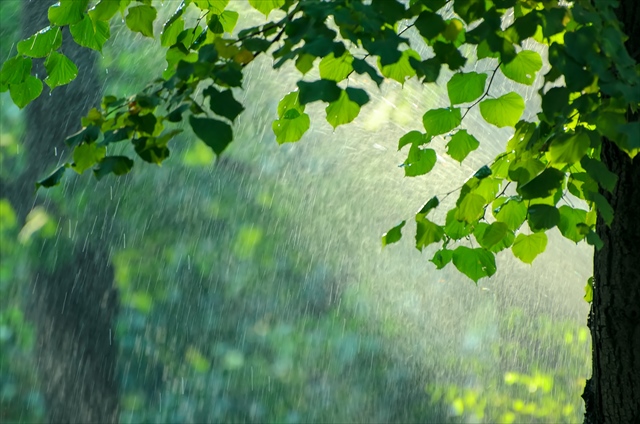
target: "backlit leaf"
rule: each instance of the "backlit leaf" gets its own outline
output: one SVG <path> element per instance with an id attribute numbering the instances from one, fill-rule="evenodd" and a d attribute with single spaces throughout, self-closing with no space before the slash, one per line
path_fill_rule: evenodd
<path id="1" fill-rule="evenodd" d="M 281 7 L 285 4 L 285 0 L 249 0 L 250 5 L 257 10 L 266 16 L 273 10 Z"/>
<path id="2" fill-rule="evenodd" d="M 523 233 L 518 234 L 513 244 L 512 249 L 513 254 L 524 263 L 531 264 L 536 257 L 545 250 L 548 239 L 546 233 L 542 232 L 529 235 L 521 234 Z"/>
<path id="3" fill-rule="evenodd" d="M 105 157 L 106 152 L 106 148 L 99 146 L 95 143 L 88 144 L 84 143 L 75 148 L 73 154 L 73 161 L 74 159 L 73 169 L 80 174 L 93 166 L 103 158 Z"/>
<path id="4" fill-rule="evenodd" d="M 590 146 L 590 140 L 588 135 L 584 131 L 569 135 L 561 135 L 557 137 L 549 144 L 548 157 L 551 163 L 558 164 L 572 164 L 579 161 L 586 153 Z"/>
<path id="5" fill-rule="evenodd" d="M 331 80 L 338 82 L 344 80 L 353 70 L 352 64 L 353 62 L 353 57 L 350 53 L 346 52 L 343 55 L 337 58 L 331 53 L 322 59 L 319 65 L 319 69 L 321 78 Z"/>
<path id="6" fill-rule="evenodd" d="M 155 8 L 149 5 L 138 5 L 140 6 L 129 7 L 125 21 L 127 26 L 134 32 L 138 32 L 147 37 L 153 38 L 153 23 L 157 16 L 157 12 Z"/>
<path id="7" fill-rule="evenodd" d="M 457 73 L 453 75 L 447 84 L 447 89 L 450 101 L 453 105 L 472 102 L 481 96 L 484 92 L 487 74 L 483 73 L 470 72 L 468 73 Z"/>
<path id="8" fill-rule="evenodd" d="M 583 239 L 586 234 L 581 229 L 580 224 L 585 224 L 587 212 L 581 209 L 575 209 L 567 205 L 563 205 L 559 209 L 560 218 L 558 224 L 558 228 L 564 237 L 577 243 Z"/>
<path id="9" fill-rule="evenodd" d="M 482 101 L 479 105 L 481 114 L 487 122 L 501 128 L 507 126 L 515 127 L 523 113 L 525 108 L 524 99 L 518 94 L 513 91 L 495 99 L 487 99 Z"/>
<path id="10" fill-rule="evenodd" d="M 90 0 L 61 0 L 49 8 L 48 13 L 49 21 L 53 24 L 59 26 L 64 26 L 73 24 L 79 22 L 82 18 Z"/>
<path id="11" fill-rule="evenodd" d="M 409 152 L 407 159 L 403 165 L 405 176 L 412 177 L 423 175 L 431 171 L 435 165 L 437 160 L 437 156 L 435 150 L 431 149 L 422 149 L 417 145 L 412 145 Z"/>
<path id="12" fill-rule="evenodd" d="M 384 66 L 380 65 L 381 72 L 385 77 L 393 79 L 401 84 L 405 84 L 406 80 L 416 75 L 416 70 L 410 65 L 410 58 L 417 60 L 421 59 L 418 53 L 413 50 L 409 49 L 402 52 L 400 59 L 397 62 L 390 64 Z"/>
<path id="13" fill-rule="evenodd" d="M 77 44 L 101 52 L 104 44 L 110 38 L 110 26 L 108 22 L 100 21 L 93 22 L 89 15 L 87 15 L 79 22 L 70 26 L 70 31 Z"/>
<path id="14" fill-rule="evenodd" d="M 484 213 L 484 207 L 487 201 L 480 195 L 471 193 L 466 195 L 462 200 L 457 208 L 456 219 L 460 221 L 464 221 L 468 223 L 471 223 L 476 221 L 482 217 Z"/>
<path id="15" fill-rule="evenodd" d="M 433 243 L 439 242 L 444 237 L 444 228 L 427 219 L 424 215 L 415 216 L 417 225 L 415 239 L 416 244 L 415 245 L 418 250 L 422 251 L 423 248 Z"/>
<path id="16" fill-rule="evenodd" d="M 500 69 L 506 77 L 514 81 L 527 85 L 532 85 L 535 80 L 537 72 L 542 68 L 542 59 L 537 52 L 529 50 L 523 50 L 518 53 L 513 60 L 508 63 L 503 63 L 500 65 Z"/>
<path id="17" fill-rule="evenodd" d="M 494 209 L 494 215 L 497 220 L 505 223 L 510 230 L 515 231 L 520 227 L 526 218 L 527 212 L 527 207 L 525 203 L 519 200 L 513 198 L 509 198 L 498 206 L 497 203 L 500 199 L 496 200 L 493 205 Z"/>
<path id="18" fill-rule="evenodd" d="M 453 135 L 453 136 L 447 144 L 447 153 L 454 159 L 461 163 L 467 156 L 471 152 L 479 147 L 479 141 L 465 130 L 460 130 Z"/>
<path id="19" fill-rule="evenodd" d="M 428 136 L 432 137 L 438 135 L 447 133 L 461 124 L 461 114 L 459 108 L 443 108 L 441 109 L 433 109 L 426 112 L 423 116 L 423 125 L 427 132 Z"/>
<path id="20" fill-rule="evenodd" d="M 10 87 L 10 95 L 13 101 L 19 108 L 23 108 L 38 97 L 42 91 L 43 87 L 42 81 L 36 77 L 30 75 L 26 77 L 24 82 L 17 84 L 12 84 Z"/>
<path id="21" fill-rule="evenodd" d="M 331 124 L 334 129 L 340 125 L 346 124 L 354 120 L 358 115 L 360 111 L 360 106 L 356 103 L 350 100 L 345 90 L 342 92 L 339 99 L 329 104 L 326 109 L 326 119 Z"/>

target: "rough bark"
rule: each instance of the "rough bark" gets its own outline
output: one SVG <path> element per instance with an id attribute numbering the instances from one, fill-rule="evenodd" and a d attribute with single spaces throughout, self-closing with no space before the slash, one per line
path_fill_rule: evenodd
<path id="1" fill-rule="evenodd" d="M 113 289 L 113 272 L 106 249 L 97 245 L 85 244 L 84 236 L 76 241 L 72 240 L 55 248 L 48 261 L 41 259 L 33 264 L 33 282 L 29 288 L 28 313 L 35 325 L 37 334 L 36 352 L 37 369 L 45 400 L 48 421 L 52 423 L 114 423 L 118 421 L 118 383 L 115 373 L 117 346 L 114 342 L 114 322 L 118 306 L 117 292 Z M 7 186 L 7 193 L 22 220 L 35 205 L 45 206 L 51 215 L 65 222 L 70 217 L 62 217 L 53 209 L 46 193 L 36 199 L 34 182 L 46 175 L 59 160 L 65 149 L 64 138 L 79 129 L 79 118 L 99 102 L 101 88 L 96 75 L 96 55 L 72 42 L 70 32 L 64 30 L 62 52 L 75 62 L 79 70 L 78 78 L 68 86 L 58 88 L 49 96 L 46 92 L 26 108 L 26 132 L 23 146 L 28 157 L 27 168 L 20 178 Z M 48 25 L 47 10 L 53 0 L 23 0 L 23 35 L 27 37 Z M 41 60 L 35 66 L 38 74 L 45 73 Z M 65 196 L 71 195 L 73 187 L 65 187 Z"/>
<path id="2" fill-rule="evenodd" d="M 583 396 L 586 408 L 585 423 L 631 424 L 640 422 L 640 266 L 639 262 L 640 243 L 640 154 L 632 160 L 613 143 L 603 139 L 602 161 L 620 178 L 613 194 L 602 191 L 614 210 L 614 220 L 610 227 L 598 216 L 597 231 L 605 246 L 594 254 L 594 293 L 589 319 L 593 343 L 592 356 L 592 377 L 587 383 Z M 623 0 L 617 12 L 627 34 L 631 36 L 627 43 L 627 49 L 638 61 L 640 50 L 640 38 L 632 34 L 640 28 L 640 4 L 634 0 Z M 638 114 L 629 114 L 630 120 L 638 120 Z"/>

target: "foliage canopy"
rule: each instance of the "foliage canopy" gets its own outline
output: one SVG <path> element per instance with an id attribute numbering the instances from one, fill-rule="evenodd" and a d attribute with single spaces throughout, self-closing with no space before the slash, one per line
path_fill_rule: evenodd
<path id="1" fill-rule="evenodd" d="M 411 131 L 400 138 L 398 148 L 408 151 L 403 167 L 406 177 L 424 176 L 435 168 L 439 157 L 429 145 L 435 137 L 447 137 L 447 154 L 460 163 L 484 141 L 464 119 L 476 106 L 487 124 L 513 129 L 504 151 L 450 194 L 459 193 L 443 224 L 427 218 L 443 199 L 431 198 L 415 213 L 415 246 L 421 250 L 434 243 L 439 246 L 431 260 L 439 269 L 450 263 L 475 282 L 496 272 L 495 254 L 507 249 L 525 263 L 531 263 L 547 246 L 547 231 L 557 226 L 563 236 L 577 243 L 583 240 L 599 249 L 603 243 L 594 230 L 598 211 L 610 225 L 614 212 L 598 188 L 613 191 L 617 177 L 599 160 L 603 136 L 633 158 L 639 151 L 640 122 L 628 119 L 640 103 L 640 70 L 623 45 L 627 37 L 614 12 L 616 0 L 575 1 L 569 5 L 555 0 L 377 0 L 297 1 L 289 0 L 249 1 L 249 5 L 265 15 L 265 24 L 236 31 L 235 25 L 248 6 L 227 0 L 183 0 L 162 27 L 160 43 L 166 50 L 167 69 L 141 92 L 123 99 L 108 95 L 82 119 L 83 129 L 66 139 L 74 158 L 37 184 L 48 188 L 59 183 L 68 169 L 81 173 L 92 168 L 96 178 L 129 173 L 135 163 L 130 156 L 108 154 L 114 144 L 129 140 L 134 154 L 146 162 L 160 164 L 170 156 L 170 140 L 182 130 L 175 125 L 186 119 L 196 135 L 219 156 L 234 139 L 232 124 L 245 108 L 237 98 L 243 83 L 243 71 L 259 54 L 272 56 L 276 69 L 291 61 L 300 73 L 297 89 L 281 99 L 272 127 L 278 143 L 297 142 L 312 125 L 305 105 L 315 102 L 326 103 L 326 119 L 334 128 L 352 122 L 370 100 L 369 93 L 349 79 L 354 72 L 367 77 L 378 86 L 390 79 L 402 84 L 410 78 L 446 86 L 450 105 L 424 111 L 422 131 Z M 158 13 L 152 0 L 62 0 L 49 9 L 49 26 L 17 44 L 17 55 L 4 63 L 0 76 L 0 91 L 9 91 L 15 104 L 23 108 L 43 92 L 43 82 L 52 90 L 73 80 L 79 71 L 61 49 L 64 26 L 77 44 L 100 52 L 110 36 L 110 20 L 120 14 L 131 31 L 147 37 L 157 36 Z M 524 120 L 525 100 L 516 90 L 495 96 L 494 79 L 499 73 L 520 85 L 537 87 L 542 102 L 535 121 Z M 399 241 L 405 220 L 382 237 L 383 245 Z M 43 80 L 32 74 L 35 60 L 43 60 L 47 74 Z M 546 47 L 547 59 L 528 47 L 532 40 Z M 488 73 L 464 65 L 488 61 Z M 574 206 L 568 194 L 585 202 L 586 210 Z M 200 16 L 192 27 L 185 18 L 189 12 Z M 311 80 L 304 77 L 317 66 L 320 78 Z"/>

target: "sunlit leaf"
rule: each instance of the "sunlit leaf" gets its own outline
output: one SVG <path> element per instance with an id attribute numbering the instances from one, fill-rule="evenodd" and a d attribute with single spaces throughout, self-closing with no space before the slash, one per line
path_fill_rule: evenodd
<path id="1" fill-rule="evenodd" d="M 585 224 L 587 212 L 581 209 L 576 209 L 566 205 L 564 205 L 559 208 L 560 219 L 559 217 L 558 228 L 564 237 L 577 243 L 578 242 L 585 238 L 585 233 L 581 228 L 581 224 Z"/>
<path id="2" fill-rule="evenodd" d="M 535 80 L 537 72 L 542 68 L 542 59 L 537 52 L 529 50 L 523 50 L 518 53 L 513 60 L 508 63 L 503 63 L 499 66 L 501 70 L 506 77 L 514 81 L 527 85 L 532 85 Z"/>
<path id="3" fill-rule="evenodd" d="M 409 132 L 400 138 L 398 145 L 398 150 L 402 149 L 403 146 L 414 144 L 418 145 L 422 145 L 428 143 L 431 139 L 427 135 L 415 130 Z"/>
<path id="4" fill-rule="evenodd" d="M 447 84 L 448 95 L 452 105 L 471 102 L 480 97 L 484 92 L 487 76 L 487 74 L 483 73 L 470 72 L 468 73 L 457 73 L 453 75 Z"/>
<path id="5" fill-rule="evenodd" d="M 93 8 L 88 11 L 93 21 L 108 21 L 117 13 L 120 8 L 120 0 L 100 0 Z"/>
<path id="6" fill-rule="evenodd" d="M 404 163 L 403 166 L 405 172 L 405 176 L 412 177 L 423 175 L 431 171 L 434 167 L 437 160 L 437 156 L 435 150 L 431 149 L 422 149 L 417 145 L 411 145 L 407 159 Z"/>
<path id="7" fill-rule="evenodd" d="M 558 164 L 572 164 L 579 161 L 586 153 L 590 146 L 590 140 L 588 135 L 584 131 L 569 135 L 562 135 L 557 137 L 549 144 L 548 157 L 551 163 Z"/>
<path id="8" fill-rule="evenodd" d="M 403 84 L 410 78 L 416 75 L 416 70 L 410 65 L 410 58 L 417 60 L 421 59 L 418 53 L 413 50 L 409 49 L 402 52 L 400 59 L 397 62 L 383 66 L 379 62 L 379 65 L 381 72 L 385 77 L 393 79 L 401 84 Z"/>
<path id="9" fill-rule="evenodd" d="M 518 122 L 524 111 L 525 107 L 524 99 L 518 94 L 513 91 L 495 99 L 487 99 L 482 101 L 479 105 L 481 114 L 487 122 L 501 128 L 506 126 L 510 126 L 514 127 Z"/>
<path id="10" fill-rule="evenodd" d="M 157 12 L 155 8 L 149 5 L 138 5 L 140 6 L 129 7 L 125 21 L 127 26 L 134 32 L 138 32 L 147 37 L 153 38 L 153 24 L 157 16 Z"/>
<path id="11" fill-rule="evenodd" d="M 514 231 L 518 229 L 526 219 L 527 211 L 527 207 L 525 203 L 519 200 L 512 198 L 507 198 L 506 201 L 497 199 L 493 206 L 495 219 L 501 222 L 504 222 L 511 231 Z M 498 204 L 498 200 L 504 203 Z"/>
<path id="12" fill-rule="evenodd" d="M 484 213 L 484 207 L 487 201 L 480 195 L 471 193 L 466 195 L 462 200 L 457 208 L 456 219 L 459 221 L 464 221 L 468 223 L 471 223 L 476 221 L 482 217 Z"/>
<path id="13" fill-rule="evenodd" d="M 342 92 L 339 99 L 329 104 L 326 109 L 326 120 L 331 124 L 334 129 L 340 125 L 346 124 L 354 120 L 358 115 L 360 111 L 360 106 L 356 103 L 350 100 L 345 90 Z"/>
<path id="14" fill-rule="evenodd" d="M 495 245 L 502 241 L 509 231 L 508 225 L 503 222 L 494 222 L 486 227 L 482 233 L 477 235 L 476 238 L 479 244 L 484 248 L 489 249 Z"/>
<path id="15" fill-rule="evenodd" d="M 545 250 L 547 243 L 547 235 L 543 232 L 539 232 L 530 235 L 518 234 L 511 249 L 514 255 L 523 262 L 526 263 L 531 264 L 536 257 Z"/>
<path id="16" fill-rule="evenodd" d="M 281 7 L 285 4 L 285 0 L 249 0 L 250 5 L 257 10 L 266 16 L 273 10 Z"/>
<path id="17" fill-rule="evenodd" d="M 461 163 L 467 156 L 470 152 L 478 148 L 480 143 L 476 138 L 465 130 L 460 130 L 453 135 L 453 136 L 446 145 L 448 154 L 454 159 Z"/>
<path id="18" fill-rule="evenodd" d="M 343 55 L 337 58 L 331 53 L 322 59 L 319 65 L 319 69 L 321 78 L 331 80 L 338 82 L 344 80 L 353 70 L 352 64 L 354 59 L 350 53 L 346 52 Z"/>
<path id="19" fill-rule="evenodd" d="M 432 109 L 426 112 L 423 116 L 423 124 L 429 136 L 431 137 L 449 132 L 461 124 L 461 114 L 459 108 L 443 108 L 441 109 Z"/>

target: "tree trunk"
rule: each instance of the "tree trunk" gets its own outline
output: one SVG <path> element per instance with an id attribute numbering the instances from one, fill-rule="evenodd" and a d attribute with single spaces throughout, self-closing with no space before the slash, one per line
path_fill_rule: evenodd
<path id="1" fill-rule="evenodd" d="M 33 281 L 28 292 L 28 314 L 34 322 L 37 334 L 36 351 L 37 369 L 46 404 L 48 421 L 52 423 L 116 423 L 119 417 L 118 402 L 119 398 L 118 383 L 115 372 L 117 346 L 114 340 L 114 322 L 118 307 L 117 293 L 113 286 L 113 273 L 106 246 L 86 243 L 83 236 L 67 242 L 44 247 L 54 260 L 53 264 L 41 258 L 33 265 Z M 78 78 L 67 86 L 57 88 L 50 96 L 46 92 L 26 108 L 26 130 L 24 146 L 28 159 L 27 169 L 15 183 L 9 185 L 7 192 L 22 220 L 38 202 L 33 195 L 36 180 L 43 177 L 57 162 L 65 149 L 64 138 L 80 129 L 78 116 L 82 116 L 92 107 L 99 103 L 101 89 L 96 74 L 96 55 L 74 43 L 69 32 L 66 28 L 63 32 L 62 52 L 76 64 L 79 70 Z M 23 35 L 27 37 L 48 25 L 47 9 L 55 1 L 23 0 Z M 68 222 L 69 217 L 62 217 L 52 209 L 46 192 L 39 200 L 60 223 Z M 36 72 L 42 76 L 45 72 L 41 61 L 37 61 Z M 72 187 L 65 187 L 65 198 L 72 194 Z"/>
<path id="2" fill-rule="evenodd" d="M 609 169 L 620 177 L 614 193 L 602 192 L 614 209 L 614 219 L 610 228 L 599 215 L 597 225 L 597 232 L 605 246 L 594 254 L 594 292 L 589 319 L 593 343 L 592 354 L 592 377 L 587 383 L 583 396 L 586 408 L 585 423 L 596 423 L 627 424 L 640 423 L 640 263 L 640 224 L 640 153 L 632 160 L 613 143 L 603 139 L 602 159 Z M 626 32 L 630 37 L 626 44 L 628 51 L 639 61 L 640 38 L 632 33 L 640 27 L 640 4 L 635 0 L 623 0 L 617 12 Z M 638 120 L 638 114 L 629 115 L 630 120 Z"/>

